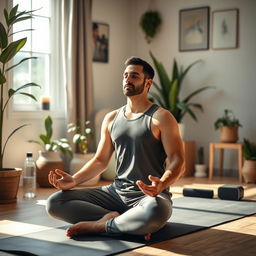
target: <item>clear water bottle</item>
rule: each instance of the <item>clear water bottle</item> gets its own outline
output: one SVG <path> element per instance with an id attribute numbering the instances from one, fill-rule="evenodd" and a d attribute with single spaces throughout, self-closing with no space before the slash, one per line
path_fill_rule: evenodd
<path id="1" fill-rule="evenodd" d="M 24 163 L 23 180 L 23 197 L 28 199 L 33 198 L 36 196 L 36 166 L 34 161 L 32 152 L 28 152 L 26 155 L 26 158 Z"/>

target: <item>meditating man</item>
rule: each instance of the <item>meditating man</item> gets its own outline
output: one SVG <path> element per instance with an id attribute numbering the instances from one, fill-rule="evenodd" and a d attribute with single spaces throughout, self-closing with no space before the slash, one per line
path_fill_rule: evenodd
<path id="1" fill-rule="evenodd" d="M 77 173 L 72 176 L 60 170 L 50 171 L 49 180 L 51 184 L 60 190 L 49 197 L 47 204 L 47 211 L 52 216 L 73 224 L 67 231 L 67 236 L 71 237 L 76 235 L 92 233 L 125 234 L 143 235 L 146 240 L 150 240 L 150 235 L 163 227 L 171 216 L 172 210 L 171 194 L 169 188 L 181 175 L 184 170 L 184 155 L 182 142 L 179 133 L 177 122 L 170 112 L 160 107 L 148 100 L 148 92 L 153 82 L 154 70 L 146 61 L 136 57 L 132 57 L 125 62 L 126 67 L 123 76 L 123 92 L 127 99 L 127 104 L 119 109 L 106 114 L 102 124 L 100 141 L 94 158 L 85 164 Z M 116 174 L 113 184 L 96 188 L 72 189 L 77 185 L 90 179 L 103 172 L 106 168 L 113 153 L 115 151 L 116 167 Z M 166 157 L 170 161 L 166 167 Z"/>

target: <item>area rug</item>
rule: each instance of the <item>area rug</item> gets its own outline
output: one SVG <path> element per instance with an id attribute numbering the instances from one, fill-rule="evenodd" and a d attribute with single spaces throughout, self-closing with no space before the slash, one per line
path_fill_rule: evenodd
<path id="1" fill-rule="evenodd" d="M 151 236 L 153 237 L 149 242 L 145 242 L 142 237 L 130 236 L 118 236 L 112 237 L 101 235 L 80 236 L 73 239 L 66 237 L 64 229 L 68 227 L 62 227 L 14 237 L 0 239 L 0 250 L 19 255 L 31 255 L 50 256 L 54 255 L 69 256 L 77 256 L 86 255 L 95 256 L 112 255 L 154 243 L 166 240 L 208 228 L 245 217 L 256 213 L 256 203 L 247 201 L 232 201 L 216 199 L 210 199 L 191 197 L 182 197 L 173 200 L 173 214 L 165 227 Z"/>

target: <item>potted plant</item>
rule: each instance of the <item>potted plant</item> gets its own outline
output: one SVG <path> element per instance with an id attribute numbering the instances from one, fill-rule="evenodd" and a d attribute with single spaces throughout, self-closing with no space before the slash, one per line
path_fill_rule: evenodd
<path id="1" fill-rule="evenodd" d="M 232 143 L 233 143 L 237 142 L 238 138 L 238 127 L 242 127 L 242 126 L 239 121 L 235 116 L 232 110 L 226 109 L 224 111 L 224 115 L 216 120 L 214 124 L 215 130 L 220 129 L 220 138 L 221 142 Z"/>
<path id="2" fill-rule="evenodd" d="M 145 34 L 145 36 L 147 43 L 150 43 L 153 38 L 159 29 L 160 26 L 162 22 L 161 16 L 160 16 L 159 12 L 151 10 L 149 10 L 143 14 L 140 21 L 140 25 Z"/>
<path id="3" fill-rule="evenodd" d="M 243 165 L 242 172 L 244 179 L 246 183 L 255 183 L 256 181 L 256 143 L 254 143 L 244 138 L 243 145 L 243 155 L 245 160 Z"/>
<path id="4" fill-rule="evenodd" d="M 89 140 L 92 139 L 93 135 L 92 129 L 88 126 L 90 126 L 90 121 L 85 121 L 84 125 L 80 122 L 77 124 L 72 123 L 68 124 L 68 128 L 67 129 L 68 133 L 73 133 L 72 140 L 73 143 L 75 147 L 75 152 L 71 161 L 70 166 L 70 174 L 72 175 L 79 171 L 83 165 L 94 157 L 95 153 L 90 152 L 89 154 L 88 149 Z M 92 185 L 97 184 L 100 178 L 100 175 L 97 175 L 97 176 L 90 180 L 83 183 L 81 184 L 84 185 Z"/>
<path id="5" fill-rule="evenodd" d="M 207 165 L 205 164 L 204 153 L 204 149 L 203 147 L 199 147 L 198 151 L 197 152 L 197 161 L 198 161 L 196 165 L 195 166 L 195 171 L 196 169 L 195 176 L 196 177 L 206 177 L 207 175 L 206 171 L 207 169 Z"/>
<path id="6" fill-rule="evenodd" d="M 172 113 L 178 123 L 181 124 L 182 121 L 185 115 L 188 114 L 192 117 L 193 120 L 197 121 L 196 115 L 193 109 L 198 109 L 203 112 L 203 106 L 200 104 L 191 102 L 191 98 L 205 90 L 214 87 L 206 86 L 198 89 L 191 93 L 183 99 L 180 98 L 180 93 L 182 88 L 182 84 L 185 77 L 189 70 L 196 64 L 201 60 L 195 61 L 186 68 L 178 67 L 176 60 L 173 61 L 172 74 L 171 79 L 168 75 L 162 63 L 157 60 L 154 55 L 150 51 L 150 55 L 152 59 L 158 75 L 159 79 L 159 85 L 155 81 L 153 84 L 157 91 L 157 93 L 151 92 L 150 94 L 154 97 L 150 100 L 156 101 L 159 105 L 168 110 Z M 181 135 L 182 139 L 184 137 L 182 128 L 180 128 Z"/>
<path id="7" fill-rule="evenodd" d="M 72 149 L 70 145 L 68 139 L 64 138 L 52 140 L 53 130 L 52 126 L 53 124 L 52 118 L 49 116 L 47 116 L 44 121 L 44 125 L 46 134 L 39 134 L 40 141 L 34 140 L 29 140 L 29 142 L 37 144 L 41 146 L 43 150 L 39 152 L 39 157 L 36 162 L 37 172 L 37 183 L 42 187 L 52 187 L 48 180 L 48 175 L 50 170 L 60 169 L 63 170 L 64 168 L 64 163 L 61 157 L 60 153 L 72 155 Z"/>
<path id="8" fill-rule="evenodd" d="M 10 41 L 13 25 L 15 24 L 32 18 L 31 13 L 34 11 L 26 11 L 18 12 L 18 4 L 8 12 L 5 8 L 3 12 L 4 13 L 5 23 L 0 22 L 0 92 L 0 199 L 0 203 L 10 203 L 16 201 L 20 177 L 22 169 L 18 168 L 4 168 L 3 163 L 4 155 L 7 144 L 12 136 L 19 130 L 27 125 L 25 124 L 20 126 L 15 129 L 8 135 L 6 140 L 4 140 L 3 132 L 5 119 L 5 112 L 9 103 L 13 96 L 18 95 L 22 95 L 25 97 L 29 97 L 36 101 L 35 96 L 31 94 L 26 92 L 25 89 L 34 86 L 41 87 L 33 82 L 22 85 L 16 89 L 9 88 L 7 81 L 7 73 L 12 70 L 18 66 L 22 63 L 30 59 L 34 59 L 36 57 L 26 58 L 22 59 L 19 63 L 14 64 L 13 61 L 14 56 L 20 51 L 22 47 L 26 44 L 27 38 L 25 37 L 15 41 Z"/>

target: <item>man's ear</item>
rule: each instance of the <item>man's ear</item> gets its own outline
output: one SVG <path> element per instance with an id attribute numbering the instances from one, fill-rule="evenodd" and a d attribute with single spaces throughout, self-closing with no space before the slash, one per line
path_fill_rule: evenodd
<path id="1" fill-rule="evenodd" d="M 147 79 L 146 81 L 146 85 L 149 89 L 150 88 L 153 82 L 153 79 Z"/>

